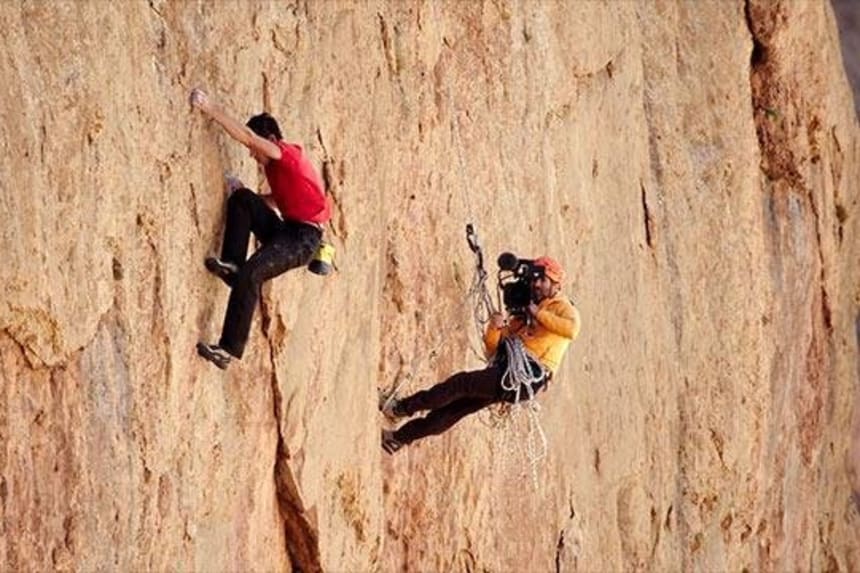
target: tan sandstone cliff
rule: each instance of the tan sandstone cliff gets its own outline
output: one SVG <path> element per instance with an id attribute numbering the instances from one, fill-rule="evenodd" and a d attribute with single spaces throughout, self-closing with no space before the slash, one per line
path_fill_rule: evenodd
<path id="1" fill-rule="evenodd" d="M 14 0 L 0 3 L 0 238 L 0 570 L 578 571 L 860 570 L 860 516 L 851 501 L 849 446 L 860 365 L 860 230 L 858 129 L 829 4 L 819 0 L 595 2 L 537 0 L 252 2 Z M 474 328 L 464 299 L 474 264 L 462 234 L 465 223 L 475 223 L 491 263 L 498 251 L 554 255 L 565 264 L 584 325 L 542 407 L 550 448 L 536 488 L 506 461 L 512 444 L 481 416 L 388 458 L 380 451 L 376 387 L 421 388 L 459 369 L 476 367 Z M 337 248 L 338 273 L 328 279 L 294 271 L 266 286 L 245 359 L 224 374 L 195 356 L 194 342 L 216 337 L 226 302 L 226 289 L 203 270 L 202 259 L 219 247 L 225 199 L 220 176 L 231 169 L 256 186 L 262 180 L 247 152 L 187 105 L 188 90 L 201 84 L 241 118 L 267 108 L 280 119 L 288 140 L 303 142 L 323 171 L 336 213 L 328 235 Z"/>

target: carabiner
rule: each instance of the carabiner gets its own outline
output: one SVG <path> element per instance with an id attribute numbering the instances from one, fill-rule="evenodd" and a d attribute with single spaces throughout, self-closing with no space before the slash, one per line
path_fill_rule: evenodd
<path id="1" fill-rule="evenodd" d="M 480 247 L 478 244 L 478 239 L 473 226 L 471 223 L 466 225 L 466 235 L 467 241 L 471 250 L 475 253 L 480 253 Z"/>

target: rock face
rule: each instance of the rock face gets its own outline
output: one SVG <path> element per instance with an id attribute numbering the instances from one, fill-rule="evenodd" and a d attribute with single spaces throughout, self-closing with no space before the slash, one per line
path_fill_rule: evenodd
<path id="1" fill-rule="evenodd" d="M 859 133 L 830 4 L 815 1 L 655 2 L 418 1 L 255 3 L 251 2 L 1 2 L 0 112 L 3 266 L 0 275 L 0 570 L 319 570 L 331 571 L 860 570 L 860 515 L 851 500 L 852 484 L 860 492 L 860 278 Z M 526 434 L 495 429 L 487 415 L 469 417 L 448 433 L 384 458 L 379 446 L 378 386 L 417 390 L 460 369 L 480 367 L 467 293 L 474 266 L 462 229 L 474 222 L 490 261 L 502 250 L 555 256 L 566 266 L 584 327 L 541 405 L 549 449 L 534 482 L 513 455 Z M 246 357 L 224 373 L 195 357 L 195 341 L 217 339 L 228 292 L 201 264 L 219 246 L 224 208 L 221 174 L 231 169 L 256 186 L 262 179 L 248 153 L 186 104 L 189 89 L 203 85 L 240 118 L 267 108 L 280 119 L 288 140 L 304 142 L 324 176 L 336 213 L 327 235 L 336 246 L 338 273 L 326 279 L 296 270 L 265 286 Z"/>

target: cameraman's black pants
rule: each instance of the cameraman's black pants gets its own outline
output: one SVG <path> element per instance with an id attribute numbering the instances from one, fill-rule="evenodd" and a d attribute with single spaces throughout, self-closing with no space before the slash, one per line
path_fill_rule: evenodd
<path id="1" fill-rule="evenodd" d="M 322 231 L 313 225 L 280 219 L 259 195 L 248 189 L 238 189 L 228 199 L 226 225 L 221 260 L 236 264 L 239 269 L 233 283 L 225 316 L 219 346 L 235 357 L 241 358 L 247 341 L 254 312 L 263 283 L 291 269 L 305 265 L 311 260 L 321 241 Z M 247 251 L 251 231 L 262 245 L 246 262 Z"/>
<path id="2" fill-rule="evenodd" d="M 398 411 L 409 416 L 423 410 L 431 410 L 426 416 L 408 422 L 395 431 L 393 437 L 401 443 L 406 444 L 425 437 L 442 433 L 466 416 L 498 402 L 515 402 L 515 396 L 513 392 L 502 390 L 501 379 L 506 367 L 504 363 L 490 366 L 482 370 L 458 373 L 427 390 L 420 391 L 399 401 Z M 545 388 L 546 381 L 542 381 L 534 387 L 535 391 Z M 529 399 L 527 392 L 521 392 L 520 401 Z"/>

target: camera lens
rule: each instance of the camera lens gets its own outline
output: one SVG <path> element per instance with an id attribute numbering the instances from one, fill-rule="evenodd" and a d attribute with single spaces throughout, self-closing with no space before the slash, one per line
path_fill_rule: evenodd
<path id="1" fill-rule="evenodd" d="M 497 263 L 500 269 L 510 271 L 515 271 L 519 263 L 519 258 L 511 252 L 505 252 L 500 254 L 497 260 Z"/>

